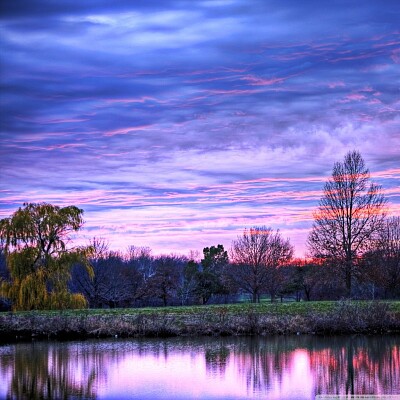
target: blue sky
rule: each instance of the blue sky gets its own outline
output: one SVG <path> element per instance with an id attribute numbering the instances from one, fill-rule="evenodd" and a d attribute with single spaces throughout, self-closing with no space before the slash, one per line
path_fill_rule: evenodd
<path id="1" fill-rule="evenodd" d="M 295 244 L 298 255 L 304 255 L 304 245 L 324 183 L 331 174 L 333 163 L 341 160 L 347 151 L 356 149 L 361 152 L 374 179 L 384 187 L 392 215 L 400 215 L 400 3 L 396 1 L 212 1 L 95 1 L 5 0 L 0 3 L 0 44 L 2 51 L 0 63 L 0 217 L 8 216 L 25 202 L 49 202 L 59 205 L 74 204 L 84 209 L 86 224 L 78 239 L 83 242 L 94 236 L 106 238 L 114 249 L 125 250 L 128 245 L 150 246 L 154 253 L 186 252 L 221 243 L 226 247 L 247 227 L 265 225 L 278 229 Z"/>

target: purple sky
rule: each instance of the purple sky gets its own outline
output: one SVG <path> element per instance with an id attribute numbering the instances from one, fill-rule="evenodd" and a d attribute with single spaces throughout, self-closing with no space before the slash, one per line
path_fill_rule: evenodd
<path id="1" fill-rule="evenodd" d="M 1 91 L 0 98 L 0 218 L 8 216 L 25 202 L 48 202 L 59 205 L 75 205 L 85 210 L 85 227 L 78 237 L 84 242 L 94 236 L 106 238 L 112 249 L 125 250 L 128 245 L 150 246 L 154 253 L 184 253 L 220 243 L 227 248 L 246 226 L 266 225 L 279 230 L 296 246 L 296 255 L 304 255 L 304 245 L 324 183 L 331 173 L 334 161 L 341 161 L 347 151 L 356 149 L 361 152 L 375 180 L 384 187 L 393 215 L 400 214 L 400 1 L 336 1 L 218 0 L 108 1 L 3 0 L 0 4 Z"/>

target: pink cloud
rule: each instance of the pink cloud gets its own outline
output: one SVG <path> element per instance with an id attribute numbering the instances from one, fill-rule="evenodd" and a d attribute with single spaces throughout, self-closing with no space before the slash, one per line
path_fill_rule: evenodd
<path id="1" fill-rule="evenodd" d="M 391 59 L 397 64 L 400 64 L 400 49 L 397 49 L 393 51 L 391 55 Z"/>
<path id="2" fill-rule="evenodd" d="M 374 89 L 373 88 L 369 86 L 366 86 L 364 87 L 359 91 L 364 92 L 374 92 Z"/>
<path id="3" fill-rule="evenodd" d="M 362 94 L 358 93 L 351 93 L 344 97 L 343 99 L 339 100 L 339 103 L 348 103 L 354 101 L 358 101 L 365 100 L 366 98 L 366 96 Z"/>
<path id="4" fill-rule="evenodd" d="M 259 90 L 241 89 L 223 90 L 225 89 L 212 89 L 202 91 L 210 94 L 223 95 L 236 95 L 253 94 L 259 92 Z"/>
<path id="5" fill-rule="evenodd" d="M 391 41 L 375 44 L 372 46 L 375 48 L 389 47 L 398 46 L 400 45 L 400 41 L 395 40 L 391 40 Z"/>
<path id="6" fill-rule="evenodd" d="M 51 145 L 44 148 L 49 151 L 56 150 L 72 148 L 87 147 L 85 144 L 81 143 L 67 143 L 65 144 Z"/>
<path id="7" fill-rule="evenodd" d="M 105 99 L 106 103 L 112 104 L 115 103 L 121 103 L 125 104 L 136 103 L 144 103 L 148 101 L 155 101 L 159 102 L 158 100 L 153 97 L 147 96 L 141 96 L 143 97 L 133 98 L 117 98 Z"/>
<path id="8" fill-rule="evenodd" d="M 344 82 L 342 81 L 334 81 L 336 82 L 332 82 L 328 83 L 328 87 L 331 89 L 333 89 L 337 87 L 344 87 L 346 86 Z"/>
<path id="9" fill-rule="evenodd" d="M 368 100 L 368 104 L 374 105 L 375 104 L 382 104 L 382 102 L 378 99 L 375 98 L 373 99 L 369 101 Z"/>
<path id="10" fill-rule="evenodd" d="M 330 59 L 329 62 L 334 63 L 345 61 L 361 60 L 371 58 L 376 57 L 377 54 L 372 52 L 367 52 L 364 54 L 355 55 L 343 56 L 339 56 L 335 58 Z M 350 53 L 350 51 L 345 51 L 340 54 L 343 54 Z"/>
<path id="11" fill-rule="evenodd" d="M 361 94 L 355 93 L 353 94 L 349 94 L 351 95 L 346 96 L 347 99 L 355 101 L 362 100 L 366 98 L 366 96 Z"/>
<path id="12" fill-rule="evenodd" d="M 107 131 L 103 132 L 103 136 L 110 137 L 108 136 L 123 135 L 130 133 L 130 132 L 143 131 L 148 129 L 152 127 L 151 123 L 146 125 L 133 126 Z"/>
<path id="13" fill-rule="evenodd" d="M 250 85 L 255 86 L 267 86 L 272 85 L 283 82 L 289 77 L 281 78 L 276 77 L 274 78 L 266 79 L 262 78 L 252 75 L 248 75 L 241 78 L 239 79 L 249 82 Z"/>
<path id="14" fill-rule="evenodd" d="M 400 178 L 400 168 L 394 168 L 386 170 L 380 171 L 379 171 L 371 173 L 371 176 L 375 178 L 390 178 L 388 179 L 395 178 Z"/>

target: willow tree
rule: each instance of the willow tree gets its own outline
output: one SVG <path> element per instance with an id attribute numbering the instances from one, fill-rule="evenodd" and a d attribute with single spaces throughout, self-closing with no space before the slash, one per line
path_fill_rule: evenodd
<path id="1" fill-rule="evenodd" d="M 74 206 L 60 207 L 45 203 L 24 203 L 23 207 L 14 212 L 11 217 L 0 220 L 0 239 L 4 242 L 7 265 L 10 276 L 10 280 L 2 282 L 0 289 L 2 296 L 11 300 L 14 310 L 50 309 L 81 308 L 86 307 L 86 299 L 80 294 L 71 294 L 68 289 L 71 266 L 76 262 L 83 262 L 91 274 L 91 268 L 86 259 L 87 250 L 83 248 L 69 249 L 70 234 L 80 229 L 83 224 L 83 210 Z"/>
<path id="2" fill-rule="evenodd" d="M 325 184 L 322 198 L 320 200 L 318 209 L 314 213 L 314 223 L 308 239 L 308 245 L 311 255 L 324 258 L 328 260 L 337 267 L 345 285 L 347 297 L 351 296 L 353 281 L 357 271 L 358 259 L 373 246 L 381 231 L 385 217 L 385 201 L 381 187 L 371 181 L 370 174 L 360 153 L 356 151 L 352 151 L 346 154 L 344 161 L 335 163 L 333 168 L 332 177 Z"/>

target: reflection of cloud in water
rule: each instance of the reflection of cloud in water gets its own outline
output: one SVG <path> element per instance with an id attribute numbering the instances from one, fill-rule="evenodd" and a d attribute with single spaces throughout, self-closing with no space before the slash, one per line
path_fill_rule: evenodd
<path id="1" fill-rule="evenodd" d="M 310 336 L 261 338 L 180 338 L 161 340 L 117 340 L 52 343 L 43 342 L 11 345 L 0 347 L 0 398 L 8 396 L 12 398 L 60 398 L 66 396 L 85 399 L 98 398 L 123 398 L 164 399 L 172 396 L 176 398 L 233 398 L 238 399 L 266 397 L 273 399 L 311 399 L 317 394 L 355 393 L 360 394 L 395 394 L 400 385 L 400 339 L 398 335 L 378 337 L 337 337 L 323 338 Z"/>

